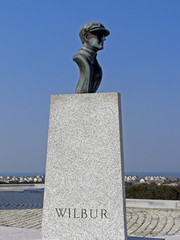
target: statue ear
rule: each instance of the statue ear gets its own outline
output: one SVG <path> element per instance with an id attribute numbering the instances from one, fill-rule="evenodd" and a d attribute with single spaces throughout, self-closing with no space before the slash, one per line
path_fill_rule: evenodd
<path id="1" fill-rule="evenodd" d="M 88 38 L 87 40 L 87 35 L 89 34 L 86 33 L 83 35 L 84 41 L 89 42 Z"/>

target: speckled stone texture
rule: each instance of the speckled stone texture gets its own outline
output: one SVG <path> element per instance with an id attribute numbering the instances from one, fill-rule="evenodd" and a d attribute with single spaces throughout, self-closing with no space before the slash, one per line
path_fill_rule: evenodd
<path id="1" fill-rule="evenodd" d="M 54 240 L 58 239 L 65 240 L 126 240 L 126 216 L 124 186 L 123 150 L 122 139 L 121 110 L 120 93 L 94 93 L 92 94 L 56 95 L 51 96 L 50 118 L 48 138 L 47 160 L 46 167 L 46 177 L 44 203 L 42 232 L 43 240 Z"/>

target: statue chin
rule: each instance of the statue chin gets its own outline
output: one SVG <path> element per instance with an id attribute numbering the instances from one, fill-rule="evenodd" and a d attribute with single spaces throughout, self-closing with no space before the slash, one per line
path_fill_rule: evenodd
<path id="1" fill-rule="evenodd" d="M 91 49 L 97 52 L 98 51 L 103 49 L 105 47 L 103 45 L 99 44 L 100 45 L 93 46 Z"/>

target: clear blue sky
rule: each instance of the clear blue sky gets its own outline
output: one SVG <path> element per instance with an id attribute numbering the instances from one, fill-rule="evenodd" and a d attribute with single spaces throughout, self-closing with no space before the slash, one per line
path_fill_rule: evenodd
<path id="1" fill-rule="evenodd" d="M 120 92 L 122 96 L 125 167 L 126 171 L 180 171 L 180 59 L 180 0 L 137 0 L 93 1 L 71 0 L 67 1 L 53 0 L 0 0 L 0 29 L 1 33 L 0 42 L 0 124 L 0 172 L 43 172 L 45 167 L 50 95 L 55 94 L 73 94 L 79 77 L 79 71 L 77 65 L 72 60 L 73 56 L 81 46 L 78 34 L 80 27 L 86 23 L 92 21 L 102 22 L 111 32 L 106 41 L 104 50 L 98 53 L 98 60 L 103 69 L 103 79 L 98 92 Z"/>

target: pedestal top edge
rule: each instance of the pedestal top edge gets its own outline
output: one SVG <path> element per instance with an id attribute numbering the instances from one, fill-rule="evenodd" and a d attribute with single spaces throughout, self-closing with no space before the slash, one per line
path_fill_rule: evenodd
<path id="1" fill-rule="evenodd" d="M 105 95 L 116 95 L 116 94 L 121 96 L 121 93 L 119 92 L 105 92 L 101 93 L 85 93 L 81 94 L 83 93 L 77 94 L 73 93 L 75 94 L 53 94 L 52 93 L 51 98 L 53 97 L 64 96 L 90 96 Z"/>

